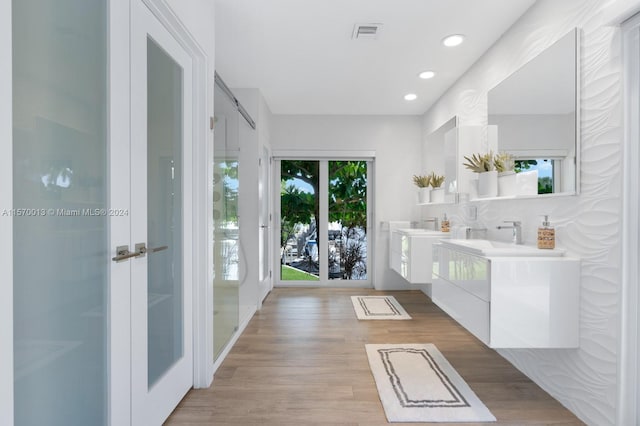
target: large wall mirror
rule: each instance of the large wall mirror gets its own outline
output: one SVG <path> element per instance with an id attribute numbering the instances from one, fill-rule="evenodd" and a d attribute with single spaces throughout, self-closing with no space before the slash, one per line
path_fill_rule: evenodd
<path id="1" fill-rule="evenodd" d="M 488 124 L 497 126 L 497 140 L 491 148 L 495 151 L 512 153 L 516 161 L 516 172 L 538 170 L 538 195 L 549 194 L 573 195 L 579 192 L 579 155 L 580 151 L 578 70 L 579 52 L 578 30 L 574 29 L 488 92 Z"/>
<path id="2" fill-rule="evenodd" d="M 450 144 L 446 144 L 447 139 L 450 139 L 452 134 L 458 125 L 458 117 L 454 116 L 428 135 L 424 142 L 422 163 L 425 173 L 433 172 L 439 175 L 444 175 L 445 179 L 444 183 L 445 193 L 444 203 L 454 203 L 456 199 L 457 185 L 457 165 L 455 159 L 455 144 L 452 149 Z M 454 149 L 454 157 L 448 156 L 446 150 Z"/>

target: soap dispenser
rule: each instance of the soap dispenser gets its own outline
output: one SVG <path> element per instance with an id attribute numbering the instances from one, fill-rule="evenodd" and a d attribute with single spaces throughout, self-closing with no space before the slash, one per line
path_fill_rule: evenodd
<path id="1" fill-rule="evenodd" d="M 450 222 L 447 218 L 446 212 L 441 222 L 441 232 L 450 232 Z"/>
<path id="2" fill-rule="evenodd" d="M 542 222 L 542 226 L 538 228 L 537 248 L 541 249 L 555 249 L 555 229 L 551 225 L 548 218 L 548 215 L 544 215 L 544 221 Z"/>

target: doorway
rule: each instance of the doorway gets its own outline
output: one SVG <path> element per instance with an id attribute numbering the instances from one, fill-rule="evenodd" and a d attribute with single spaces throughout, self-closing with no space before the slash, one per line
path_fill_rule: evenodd
<path id="1" fill-rule="evenodd" d="M 277 203 L 279 246 L 276 286 L 324 286 L 371 287 L 371 241 L 369 232 L 371 220 L 370 195 L 371 160 L 358 158 L 310 159 L 280 158 L 276 162 L 280 191 Z"/>
<path id="2" fill-rule="evenodd" d="M 272 221 L 271 204 L 272 159 L 269 146 L 263 145 L 259 160 L 259 179 L 258 183 L 259 213 L 259 239 L 258 243 L 259 247 L 258 259 L 258 307 L 261 307 L 262 302 L 273 287 L 273 283 L 272 279 L 273 275 L 271 266 L 272 262 L 271 249 L 272 245 L 271 238 Z"/>

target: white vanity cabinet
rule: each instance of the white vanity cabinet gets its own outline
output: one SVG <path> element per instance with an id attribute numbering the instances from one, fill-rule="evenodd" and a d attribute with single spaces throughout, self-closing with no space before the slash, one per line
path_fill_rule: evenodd
<path id="1" fill-rule="evenodd" d="M 443 310 L 488 346 L 494 348 L 576 348 L 579 344 L 579 306 L 580 260 L 568 257 L 487 257 L 475 255 L 439 244 L 434 247 L 434 278 L 432 288 L 432 300 Z"/>
<path id="2" fill-rule="evenodd" d="M 427 284 L 432 282 L 432 273 L 433 269 L 432 254 L 432 245 L 444 238 L 448 238 L 448 233 L 416 229 L 398 229 L 391 232 L 391 245 L 390 249 L 391 257 L 391 262 L 390 267 L 398 273 L 411 284 Z"/>

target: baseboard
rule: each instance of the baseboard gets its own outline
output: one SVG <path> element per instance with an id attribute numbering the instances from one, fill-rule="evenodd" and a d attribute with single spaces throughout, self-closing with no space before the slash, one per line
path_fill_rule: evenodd
<path id="1" fill-rule="evenodd" d="M 260 307 L 268 295 L 271 291 L 272 290 L 268 287 L 266 286 L 262 288 L 261 287 L 262 292 L 260 295 L 259 302 L 260 300 Z"/>
<path id="2" fill-rule="evenodd" d="M 214 363 L 213 368 L 213 373 L 215 373 L 222 363 L 237 341 L 240 336 L 246 328 L 249 322 L 253 317 L 257 311 L 256 307 L 254 305 L 250 312 L 250 314 L 245 316 L 244 320 L 242 320 L 238 327 L 238 329 L 231 338 L 223 350 L 218 358 Z M 214 378 L 215 381 L 215 375 Z"/>

